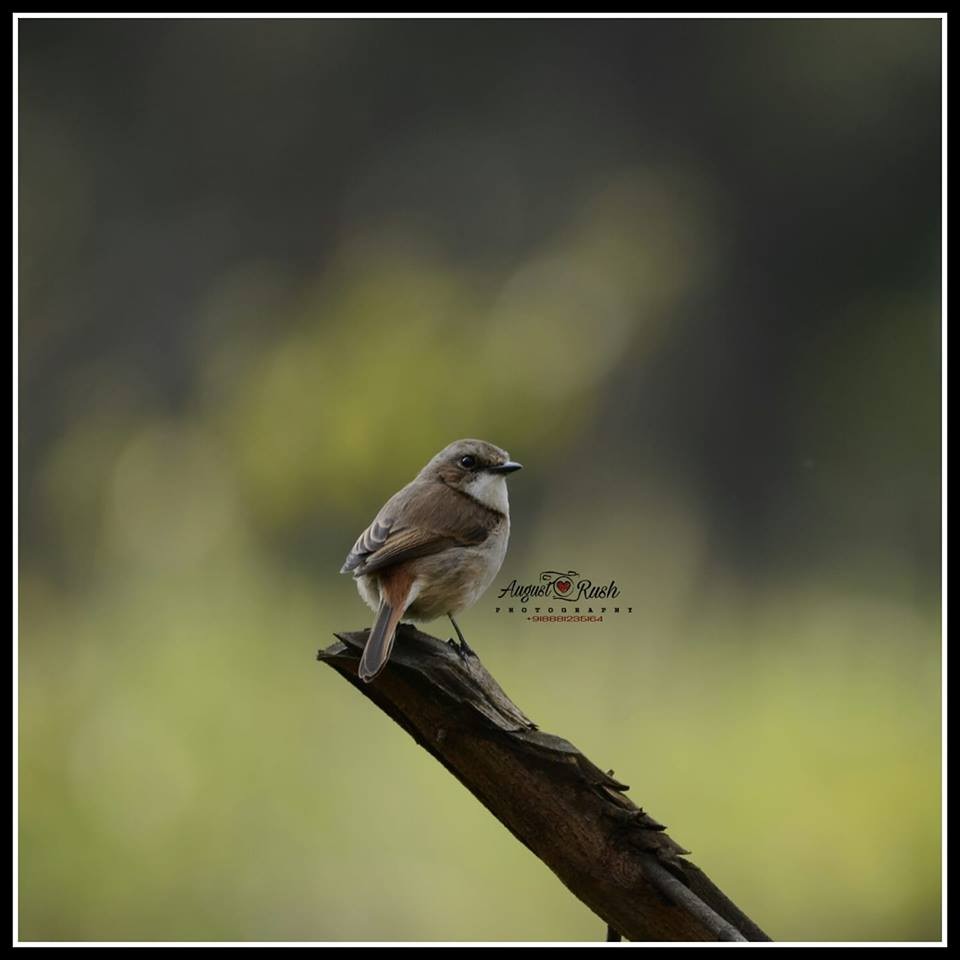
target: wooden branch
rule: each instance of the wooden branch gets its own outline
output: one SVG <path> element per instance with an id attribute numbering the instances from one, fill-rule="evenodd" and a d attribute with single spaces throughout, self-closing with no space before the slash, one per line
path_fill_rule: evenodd
<path id="1" fill-rule="evenodd" d="M 609 930 L 633 941 L 770 940 L 763 931 L 729 900 L 684 854 L 688 853 L 668 836 L 664 827 L 624 795 L 628 787 L 594 765 L 567 740 L 540 731 L 507 696 L 468 646 L 441 642 L 405 624 L 400 627 L 390 664 L 371 685 L 360 682 L 356 667 L 369 631 L 337 634 L 337 642 L 319 652 L 318 659 L 331 666 L 400 725 L 459 780 L 586 905 L 605 921 Z"/>

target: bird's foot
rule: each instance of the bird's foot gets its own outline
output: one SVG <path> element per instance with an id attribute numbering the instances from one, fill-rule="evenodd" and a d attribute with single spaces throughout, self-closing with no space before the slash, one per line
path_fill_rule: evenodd
<path id="1" fill-rule="evenodd" d="M 470 648 L 465 639 L 459 641 L 454 638 L 449 638 L 447 643 L 461 658 L 466 659 L 470 657 L 476 658 L 477 654 Z"/>
<path id="2" fill-rule="evenodd" d="M 459 626 L 453 616 L 448 613 L 448 617 L 455 630 L 460 642 L 458 647 L 455 641 L 451 638 L 449 642 L 452 647 L 457 650 L 461 657 L 465 659 L 469 656 L 476 656 L 467 643 Z"/>

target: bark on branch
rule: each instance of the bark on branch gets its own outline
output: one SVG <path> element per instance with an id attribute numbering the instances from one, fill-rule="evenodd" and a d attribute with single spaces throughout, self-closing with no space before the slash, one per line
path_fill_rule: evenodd
<path id="1" fill-rule="evenodd" d="M 368 631 L 336 634 L 337 642 L 318 653 L 318 659 L 331 666 L 409 733 L 483 803 L 505 827 L 546 864 L 574 894 L 625 939 L 641 941 L 769 940 L 762 930 L 737 907 L 684 855 L 688 853 L 667 835 L 664 827 L 626 797 L 627 787 L 589 761 L 569 741 L 540 731 L 507 696 L 469 647 L 443 642 L 402 624 L 389 665 L 372 684 L 364 684 L 357 678 L 357 666 Z"/>

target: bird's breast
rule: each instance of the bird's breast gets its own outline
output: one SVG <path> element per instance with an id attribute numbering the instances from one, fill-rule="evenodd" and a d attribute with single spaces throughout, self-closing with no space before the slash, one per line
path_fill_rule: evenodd
<path id="1" fill-rule="evenodd" d="M 488 588 L 499 571 L 506 553 L 509 531 L 509 524 L 504 521 L 482 544 L 466 547 L 454 547 L 415 561 L 417 582 L 421 585 L 419 596 L 408 610 L 408 615 L 415 619 L 430 620 L 451 613 L 455 614 L 473 605 Z"/>

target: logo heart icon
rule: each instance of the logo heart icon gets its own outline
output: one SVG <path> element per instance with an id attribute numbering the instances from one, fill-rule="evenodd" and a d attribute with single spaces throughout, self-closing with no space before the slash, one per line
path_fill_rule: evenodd
<path id="1" fill-rule="evenodd" d="M 555 581 L 555 585 L 556 589 L 562 593 L 567 593 L 570 589 L 572 585 L 571 581 L 568 579 L 563 579 Z"/>

